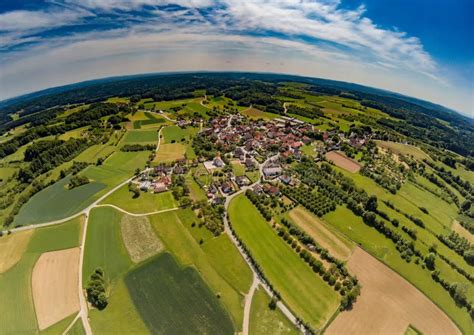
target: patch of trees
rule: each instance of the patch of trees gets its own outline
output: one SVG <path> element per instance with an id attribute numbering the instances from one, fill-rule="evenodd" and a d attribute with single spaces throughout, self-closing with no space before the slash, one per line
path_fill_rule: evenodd
<path id="1" fill-rule="evenodd" d="M 437 235 L 438 239 L 447 246 L 454 251 L 465 258 L 465 259 L 470 265 L 474 265 L 474 245 L 471 245 L 469 241 L 465 238 L 456 233 L 457 232 L 452 231 L 449 235 Z"/>
<path id="2" fill-rule="evenodd" d="M 108 305 L 108 300 L 106 290 L 106 282 L 104 272 L 101 268 L 96 268 L 94 272 L 90 276 L 89 280 L 86 287 L 87 297 L 92 306 L 96 307 L 97 309 L 102 310 Z"/>
<path id="3" fill-rule="evenodd" d="M 223 205 L 212 205 L 204 200 L 193 205 L 193 209 L 198 209 L 198 217 L 201 221 L 199 225 L 202 226 L 204 225 L 214 236 L 218 236 L 224 231 L 224 227 L 223 216 L 225 213 L 225 209 Z"/>
<path id="4" fill-rule="evenodd" d="M 266 221 L 270 221 L 272 218 L 272 212 L 265 204 L 261 196 L 254 192 L 255 191 L 247 190 L 245 194 L 249 200 L 253 203 L 260 213 L 265 219 Z"/>
<path id="5" fill-rule="evenodd" d="M 28 166 L 21 168 L 18 175 L 19 180 L 24 183 L 29 183 L 37 176 L 50 170 L 59 165 L 72 159 L 88 147 L 88 142 L 84 139 L 76 139 L 72 138 L 67 141 L 59 140 L 40 141 L 33 144 L 26 149 L 25 154 L 25 162 L 29 162 Z"/>
<path id="6" fill-rule="evenodd" d="M 142 144 L 125 144 L 124 146 L 120 148 L 121 151 L 126 152 L 148 151 L 152 151 L 156 150 L 156 145 L 154 144 L 140 145 Z"/>
<path id="7" fill-rule="evenodd" d="M 474 305 L 468 301 L 466 289 L 465 287 L 457 283 L 452 283 L 440 277 L 440 271 L 432 271 L 432 277 L 434 281 L 439 283 L 445 290 L 449 292 L 450 295 L 457 305 L 461 307 L 465 307 L 470 315 L 472 320 L 474 320 Z"/>
<path id="8" fill-rule="evenodd" d="M 285 187 L 281 190 L 286 196 L 301 204 L 310 211 L 316 215 L 320 217 L 326 214 L 335 210 L 337 205 L 336 201 L 329 198 L 323 194 L 319 194 L 318 192 L 312 191 L 303 186 L 296 187 Z"/>
<path id="9" fill-rule="evenodd" d="M 135 183 L 131 182 L 129 182 L 128 185 L 128 190 L 131 194 L 132 192 L 132 198 L 135 199 L 139 197 L 140 195 L 140 191 L 138 187 Z"/>
<path id="10" fill-rule="evenodd" d="M 73 189 L 82 185 L 88 184 L 90 181 L 88 177 L 75 174 L 77 175 L 72 176 L 67 186 L 69 190 Z"/>
<path id="11" fill-rule="evenodd" d="M 408 228 L 410 227 L 402 226 L 402 230 L 409 235 L 412 239 L 416 240 L 417 238 L 417 231 L 414 229 Z"/>
<path id="12" fill-rule="evenodd" d="M 195 152 L 198 157 L 201 156 L 208 160 L 214 158 L 217 154 L 220 151 L 218 147 L 215 146 L 211 138 L 207 137 L 202 134 L 199 134 L 193 138 L 192 146 Z"/>
<path id="13" fill-rule="evenodd" d="M 312 119 L 316 119 L 320 117 L 324 117 L 324 113 L 318 108 L 317 107 L 305 108 L 294 105 L 289 105 L 288 109 L 287 107 L 287 112 L 289 113 L 298 115 Z"/>

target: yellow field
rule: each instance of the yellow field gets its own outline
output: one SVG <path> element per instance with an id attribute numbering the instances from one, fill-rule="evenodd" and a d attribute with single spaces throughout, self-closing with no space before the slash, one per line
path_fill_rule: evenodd
<path id="1" fill-rule="evenodd" d="M 186 146 L 182 144 L 178 143 L 171 143 L 169 144 L 161 144 L 154 160 L 155 163 L 166 162 L 174 161 L 175 160 L 184 158 L 184 155 L 186 150 Z"/>
<path id="2" fill-rule="evenodd" d="M 33 232 L 33 230 L 28 230 L 26 231 L 20 232 L 0 238 L 0 273 L 4 273 L 16 264 L 21 258 L 25 251 L 27 247 Z"/>
<path id="3" fill-rule="evenodd" d="M 390 149 L 393 153 L 413 156 L 416 159 L 422 160 L 423 159 L 429 159 L 429 156 L 419 148 L 412 145 L 394 142 L 376 140 L 377 145 L 381 147 L 386 149 Z"/>

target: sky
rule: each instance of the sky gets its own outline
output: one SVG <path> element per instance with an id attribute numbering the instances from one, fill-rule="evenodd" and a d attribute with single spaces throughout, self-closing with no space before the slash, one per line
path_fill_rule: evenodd
<path id="1" fill-rule="evenodd" d="M 219 71 L 224 70 L 286 73 L 347 81 L 389 90 L 437 103 L 474 117 L 474 21 L 470 18 L 474 12 L 474 0 L 256 0 L 173 0 L 0 0 L 0 100 L 51 87 L 110 76 L 167 71 Z"/>

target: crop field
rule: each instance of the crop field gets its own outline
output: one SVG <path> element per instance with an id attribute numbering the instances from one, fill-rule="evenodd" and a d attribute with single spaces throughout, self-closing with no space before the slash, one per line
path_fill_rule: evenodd
<path id="1" fill-rule="evenodd" d="M 251 107 L 252 108 L 248 108 L 241 111 L 242 114 L 254 120 L 261 119 L 266 120 L 270 120 L 279 117 L 279 115 L 277 114 L 265 112 L 255 108 Z"/>
<path id="2" fill-rule="evenodd" d="M 361 218 L 354 215 L 351 211 L 344 207 L 339 207 L 333 212 L 329 213 L 324 216 L 324 220 L 336 228 L 350 239 L 359 244 L 368 252 L 383 262 L 411 283 L 427 296 L 443 310 L 462 330 L 467 331 L 471 326 L 470 316 L 465 312 L 459 309 L 446 291 L 438 284 L 431 279 L 431 273 L 426 269 L 422 269 L 412 262 L 410 264 L 401 258 L 393 243 L 375 230 L 375 229 L 364 224 Z M 438 247 L 442 246 L 439 242 Z"/>
<path id="3" fill-rule="evenodd" d="M 172 107 L 173 108 L 178 107 L 183 108 L 189 103 L 190 103 L 197 100 L 195 99 L 183 99 L 179 100 L 166 101 L 154 102 L 149 102 L 145 103 L 145 108 L 148 109 L 156 109 L 158 112 L 159 110 L 166 111 L 170 111 Z"/>
<path id="4" fill-rule="evenodd" d="M 59 250 L 43 253 L 39 258 L 34 267 L 32 275 L 32 288 L 34 304 L 39 327 L 40 330 L 45 329 L 79 310 L 78 283 L 79 248 L 71 248 L 69 249 Z"/>
<path id="5" fill-rule="evenodd" d="M 36 229 L 31 237 L 26 250 L 19 261 L 11 268 L 7 271 L 0 274 L 0 310 L 0 323 L 2 326 L 2 332 L 9 334 L 18 333 L 39 333 L 33 301 L 32 285 L 32 274 L 34 265 L 42 253 L 52 251 L 77 247 L 79 244 L 79 237 L 81 218 L 77 218 L 66 223 L 51 227 Z"/>
<path id="6" fill-rule="evenodd" d="M 274 335 L 295 334 L 293 335 L 299 334 L 297 330 L 278 308 L 274 310 L 269 309 L 270 298 L 262 288 L 259 288 L 255 293 L 252 300 L 251 309 L 249 333 L 253 335 L 265 335 L 270 334 Z"/>
<path id="7" fill-rule="evenodd" d="M 361 295 L 352 310 L 347 312 L 341 312 L 327 330 L 326 334 L 403 334 L 409 325 L 413 325 L 424 334 L 461 334 L 455 324 L 430 300 L 408 282 L 361 249 L 357 248 L 349 260 L 348 267 L 349 271 L 356 275 L 362 286 Z"/>
<path id="8" fill-rule="evenodd" d="M 84 132 L 88 127 L 81 127 L 83 128 L 79 128 L 72 130 L 60 135 L 59 138 L 60 139 L 66 141 L 72 138 L 80 138 L 82 137 Z"/>
<path id="9" fill-rule="evenodd" d="M 192 175 L 194 171 L 192 169 L 191 172 L 185 177 L 186 179 L 186 184 L 189 188 L 190 192 L 190 197 L 195 201 L 207 200 L 206 194 L 204 191 L 197 183 L 194 179 Z"/>
<path id="10" fill-rule="evenodd" d="M 122 239 L 121 233 L 120 222 L 124 214 L 110 207 L 101 207 L 92 209 L 90 213 L 88 229 L 86 237 L 86 247 L 84 256 L 83 275 L 83 284 L 86 285 L 90 274 L 98 267 L 102 268 L 110 281 L 114 280 L 124 273 L 131 267 L 132 263 Z"/>
<path id="11" fill-rule="evenodd" d="M 149 112 L 143 112 L 142 111 L 135 113 L 135 114 L 132 118 L 132 122 L 131 124 L 133 129 L 144 129 L 157 128 L 163 125 L 169 124 L 170 122 L 161 116 L 158 116 L 160 115 Z"/>
<path id="12" fill-rule="evenodd" d="M 111 204 L 123 209 L 126 211 L 137 214 L 144 213 L 148 213 L 166 209 L 175 208 L 177 204 L 171 192 L 170 191 L 155 194 L 150 192 L 140 192 L 140 196 L 137 198 L 133 198 L 133 194 L 128 191 L 128 185 L 124 185 L 101 202 L 101 204 Z"/>
<path id="13" fill-rule="evenodd" d="M 0 238 L 0 253 L 2 256 L 0 259 L 0 274 L 6 272 L 11 268 L 21 259 L 27 248 L 29 242 L 34 231 L 31 230 L 24 231 L 9 235 Z"/>
<path id="14" fill-rule="evenodd" d="M 252 251 L 253 256 L 277 291 L 281 294 L 283 301 L 306 322 L 308 322 L 315 328 L 321 327 L 337 309 L 339 304 L 339 295 L 317 275 L 311 269 L 273 230 L 270 225 L 266 223 L 258 211 L 243 194 L 233 199 L 229 207 L 229 216 L 236 233 Z"/>
<path id="15" fill-rule="evenodd" d="M 39 332 L 40 335 L 53 335 L 62 334 L 75 318 L 77 313 L 75 313 L 67 317 L 53 325 Z"/>
<path id="16" fill-rule="evenodd" d="M 75 158 L 75 161 L 81 162 L 85 162 L 94 163 L 96 162 L 98 158 L 105 158 L 107 157 L 117 150 L 116 147 L 108 145 L 97 144 L 90 147 L 85 150 Z"/>
<path id="17" fill-rule="evenodd" d="M 291 210 L 287 215 L 287 217 L 304 231 L 323 247 L 327 249 L 331 255 L 341 260 L 347 260 L 351 255 L 353 248 L 353 244 L 339 233 L 335 232 L 316 216 L 304 208 L 300 206 Z"/>
<path id="18" fill-rule="evenodd" d="M 361 167 L 360 164 L 353 160 L 347 157 L 343 154 L 339 152 L 333 151 L 331 151 L 327 153 L 326 152 L 325 156 L 328 160 L 333 162 L 336 165 L 352 173 L 355 173 L 359 171 Z"/>
<path id="19" fill-rule="evenodd" d="M 133 143 L 142 144 L 153 144 L 157 143 L 158 139 L 158 134 L 156 130 L 128 130 L 121 142 L 123 144 L 135 144 Z"/>
<path id="20" fill-rule="evenodd" d="M 172 253 L 176 258 L 178 262 L 184 266 L 193 266 L 197 269 L 204 280 L 213 292 L 220 295 L 220 300 L 231 316 L 235 330 L 241 329 L 243 317 L 243 297 L 242 292 L 247 292 L 250 287 L 252 278 L 250 271 L 240 256 L 237 250 L 228 243 L 224 254 L 220 253 L 222 249 L 215 246 L 207 247 L 206 244 L 212 239 L 212 235 L 207 231 L 205 227 L 200 228 L 197 226 L 191 228 L 192 222 L 197 221 L 195 216 L 187 210 L 179 210 L 150 216 L 151 222 L 158 236 L 165 245 L 166 249 Z M 218 257 L 222 258 L 235 259 L 233 266 L 240 268 L 235 272 L 232 268 L 227 270 L 223 264 L 227 261 L 223 260 L 214 261 Z M 234 278 L 230 273 L 237 273 L 238 278 Z M 203 244 L 198 243 L 201 238 L 203 238 Z M 238 291 L 233 287 L 239 287 Z"/>
<path id="21" fill-rule="evenodd" d="M 181 268 L 170 254 L 166 253 L 148 262 L 126 275 L 125 281 L 135 305 L 151 333 L 191 333 L 234 334 L 234 328 L 231 320 L 219 300 L 209 289 L 196 270 L 190 267 Z"/>
<path id="22" fill-rule="evenodd" d="M 147 217 L 136 217 L 124 214 L 120 223 L 123 241 L 132 261 L 135 263 L 141 262 L 151 257 L 159 252 L 163 247 L 161 242 L 155 234 L 151 226 Z"/>
<path id="23" fill-rule="evenodd" d="M 166 162 L 171 162 L 180 159 L 184 158 L 187 147 L 180 143 L 168 143 L 166 144 L 160 144 L 160 147 L 156 154 L 155 158 L 153 162 L 155 163 Z"/>

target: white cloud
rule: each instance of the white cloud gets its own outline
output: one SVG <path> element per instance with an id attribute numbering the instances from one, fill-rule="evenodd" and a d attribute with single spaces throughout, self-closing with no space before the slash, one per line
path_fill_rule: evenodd
<path id="1" fill-rule="evenodd" d="M 86 16 L 90 16 L 91 14 L 82 10 L 78 10 L 74 11 L 70 10 L 35 11 L 34 11 L 18 10 L 0 14 L 0 32 L 16 32 L 16 33 L 33 30 L 40 30 L 44 31 L 53 27 L 57 27 L 74 24 Z"/>

